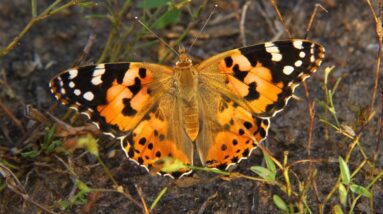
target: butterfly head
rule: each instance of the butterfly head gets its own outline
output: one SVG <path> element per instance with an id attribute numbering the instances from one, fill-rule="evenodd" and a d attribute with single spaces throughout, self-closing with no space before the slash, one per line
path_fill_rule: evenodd
<path id="1" fill-rule="evenodd" d="M 184 47 L 184 46 L 181 45 L 179 48 L 179 54 L 178 61 L 176 63 L 176 67 L 183 68 L 188 68 L 192 66 L 192 61 L 190 57 L 191 56 L 188 56 Z"/>

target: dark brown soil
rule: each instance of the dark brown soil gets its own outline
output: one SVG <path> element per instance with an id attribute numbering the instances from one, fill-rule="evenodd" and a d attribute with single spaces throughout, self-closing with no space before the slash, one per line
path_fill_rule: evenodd
<path id="1" fill-rule="evenodd" d="M 112 183 L 95 157 L 79 149 L 72 153 L 57 152 L 42 154 L 35 158 L 24 158 L 19 154 L 37 147 L 42 141 L 44 126 L 26 117 L 25 112 L 26 105 L 32 105 L 53 123 L 53 119 L 45 113 L 58 103 L 49 92 L 48 81 L 56 74 L 72 66 L 79 57 L 90 35 L 95 35 L 96 39 L 85 64 L 97 61 L 103 49 L 112 26 L 107 20 L 85 18 L 91 14 L 108 14 L 105 3 L 101 1 L 96 8 L 86 8 L 72 7 L 35 25 L 9 54 L 0 59 L 0 101 L 21 124 L 16 123 L 4 109 L 0 107 L 0 161 L 13 164 L 15 168 L 10 168 L 20 181 L 31 199 L 49 209 L 59 213 L 79 213 L 83 212 L 96 213 L 141 213 L 142 209 L 120 193 L 101 193 L 95 201 L 88 199 L 87 205 L 75 205 L 65 210 L 59 210 L 58 201 L 68 199 L 76 193 L 74 177 L 63 163 L 70 165 L 77 178 L 92 188 L 103 189 L 112 189 Z M 316 3 L 320 3 L 328 12 L 318 12 L 308 38 L 321 43 L 326 47 L 326 58 L 320 69 L 307 82 L 310 93 L 310 99 L 315 100 L 315 116 L 311 153 L 312 159 L 322 159 L 313 166 L 318 170 L 315 179 L 319 200 L 323 200 L 334 185 L 339 174 L 338 155 L 344 156 L 351 141 L 329 127 L 329 140 L 324 139 L 325 127 L 320 120 L 325 111 L 319 104 L 319 100 L 325 100 L 323 87 L 324 69 L 328 66 L 336 66 L 328 81 L 331 87 L 338 78 L 342 78 L 333 100 L 339 121 L 355 130 L 360 130 L 361 115 L 369 107 L 375 76 L 374 72 L 378 47 L 372 14 L 364 0 L 320 0 L 316 1 L 290 0 L 277 3 L 294 37 L 303 38 L 308 21 Z M 119 184 L 141 204 L 137 188 L 142 188 L 143 197 L 149 207 L 163 188 L 169 188 L 155 208 L 153 213 L 266 213 L 279 212 L 272 200 L 272 195 L 277 194 L 287 201 L 286 195 L 276 186 L 241 178 L 229 180 L 213 173 L 197 172 L 188 177 L 178 180 L 148 174 L 145 170 L 127 159 L 119 147 L 119 141 L 99 136 L 100 155 Z M 309 158 L 307 150 L 309 117 L 303 86 L 295 91 L 300 100 L 293 99 L 282 113 L 271 119 L 271 130 L 265 144 L 277 160 L 282 161 L 284 152 L 288 151 L 289 163 Z M 205 32 L 208 38 L 200 39 L 190 53 L 197 61 L 223 51 L 243 46 L 239 32 L 241 11 L 246 1 L 220 1 L 219 6 Z M 269 0 L 252 1 L 248 9 L 245 23 L 246 39 L 248 44 L 288 38 Z M 1 0 L 0 5 L 0 47 L 4 47 L 18 34 L 31 18 L 30 1 L 20 0 Z M 36 213 L 38 208 L 10 189 L 0 177 L 3 188 L 0 192 L 0 213 Z M 363 131 L 360 142 L 368 158 L 372 161 L 378 139 L 378 123 L 381 106 L 377 98 L 376 114 Z M 144 48 L 135 48 L 128 59 L 118 58 L 122 61 L 132 60 L 152 62 L 158 62 L 158 43 Z M 255 165 L 262 165 L 262 154 L 257 150 L 249 159 L 241 162 L 233 171 L 256 177 L 249 168 Z M 187 27 L 190 18 L 185 9 L 180 23 L 161 30 L 154 30 L 168 41 L 171 33 L 178 34 Z M 297 164 L 290 172 L 294 191 L 298 191 L 297 177 L 302 181 L 307 177 L 308 164 Z M 383 213 L 383 202 L 382 180 L 374 185 L 374 212 Z M 356 183 L 366 186 L 371 180 L 371 169 L 366 166 L 355 177 Z M 142 12 L 134 2 L 123 21 L 136 25 L 136 29 L 143 29 L 131 19 Z M 358 213 L 371 213 L 370 201 L 362 196 L 354 210 Z M 307 200 L 312 212 L 318 213 L 318 201 L 310 188 Z M 359 165 L 362 159 L 361 154 L 356 150 L 352 153 L 349 165 L 352 171 Z M 199 31 L 213 6 L 213 0 L 202 13 L 200 21 L 192 30 Z M 325 212 L 330 212 L 333 206 L 339 203 L 336 193 L 326 205 Z M 59 119 L 65 114 L 66 108 L 60 106 L 50 113 Z M 381 154 L 375 163 L 376 168 L 382 170 L 383 159 Z M 38 1 L 38 8 L 46 8 L 51 1 Z M 73 126 L 85 125 L 88 121 L 81 117 Z M 182 43 L 188 46 L 193 38 L 189 35 Z M 200 1 L 193 1 L 191 8 L 197 10 Z M 147 38 L 136 45 L 147 43 L 155 39 Z M 284 184 L 284 179 L 280 171 L 277 180 Z M 226 17 L 227 21 L 218 21 Z M 134 38 L 133 33 L 128 42 Z"/>

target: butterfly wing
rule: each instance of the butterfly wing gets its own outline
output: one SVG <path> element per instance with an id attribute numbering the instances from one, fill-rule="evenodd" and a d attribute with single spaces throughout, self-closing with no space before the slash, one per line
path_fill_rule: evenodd
<path id="1" fill-rule="evenodd" d="M 132 134 L 122 139 L 122 149 L 126 152 L 127 156 L 134 160 L 139 164 L 146 167 L 148 170 L 173 177 L 179 177 L 191 172 L 191 170 L 184 168 L 167 171 L 162 171 L 161 163 L 168 159 L 180 161 L 184 164 L 189 165 L 193 165 L 193 144 L 183 128 L 183 117 L 181 109 L 181 104 L 174 94 L 170 93 L 162 95 L 160 101 L 149 111 L 138 125 L 132 132 Z"/>
<path id="2" fill-rule="evenodd" d="M 225 168 L 237 162 L 248 155 L 252 149 L 266 137 L 269 124 L 268 117 L 273 116 L 284 108 L 297 85 L 316 71 L 324 57 L 324 49 L 320 44 L 305 40 L 292 39 L 292 40 L 272 42 L 231 50 L 209 58 L 196 66 L 199 73 L 201 97 L 201 109 L 205 109 L 202 116 L 204 122 L 200 135 L 196 143 L 201 159 L 205 164 L 212 167 Z M 219 92 L 211 95 L 211 91 Z"/>
<path id="3" fill-rule="evenodd" d="M 226 169 L 231 165 L 236 163 L 243 159 L 247 158 L 256 147 L 260 143 L 266 138 L 269 126 L 269 118 L 257 118 L 250 112 L 237 104 L 225 95 L 220 93 L 211 93 L 203 95 L 209 97 L 209 99 L 200 99 L 200 103 L 203 107 L 201 112 L 203 121 L 199 135 L 196 142 L 197 149 L 202 163 L 209 167 L 222 169 Z"/>
<path id="4" fill-rule="evenodd" d="M 185 164 L 191 164 L 193 151 L 191 143 L 180 129 L 181 116 L 165 112 L 178 112 L 179 105 L 171 97 L 171 90 L 173 69 L 156 64 L 140 63 L 134 62 L 132 63 L 115 63 L 94 65 L 70 69 L 61 73 L 50 81 L 50 88 L 55 97 L 64 104 L 88 116 L 104 133 L 121 139 L 121 144 L 128 157 L 148 169 L 152 165 L 154 160 L 170 156 L 177 158 Z"/>
<path id="5" fill-rule="evenodd" d="M 217 84 L 220 90 L 228 90 L 230 92 L 230 98 L 242 106 L 247 108 L 258 116 L 265 117 L 273 116 L 284 108 L 297 85 L 318 69 L 324 57 L 324 48 L 320 44 L 305 40 L 294 39 L 292 40 L 272 42 L 231 50 L 212 57 L 199 64 L 197 68 L 202 78 L 214 80 L 209 82 L 211 84 Z"/>

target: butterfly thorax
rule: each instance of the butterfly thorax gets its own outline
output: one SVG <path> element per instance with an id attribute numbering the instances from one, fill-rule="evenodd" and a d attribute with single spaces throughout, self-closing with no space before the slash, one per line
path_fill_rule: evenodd
<path id="1" fill-rule="evenodd" d="M 176 81 L 178 86 L 178 93 L 177 95 L 181 104 L 181 111 L 184 119 L 183 122 L 184 128 L 186 132 L 190 139 L 194 141 L 198 135 L 199 125 L 198 105 L 197 98 L 197 87 L 198 79 L 196 70 L 192 63 L 191 58 L 181 49 L 178 61 L 177 61 L 174 69 Z"/>

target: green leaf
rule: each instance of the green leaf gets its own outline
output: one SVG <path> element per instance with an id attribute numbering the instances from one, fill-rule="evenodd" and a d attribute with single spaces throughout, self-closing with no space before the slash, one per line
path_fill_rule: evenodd
<path id="1" fill-rule="evenodd" d="M 273 195 L 273 201 L 276 206 L 281 210 L 287 212 L 288 212 L 288 208 L 286 204 L 283 200 L 282 198 L 277 195 Z"/>
<path id="2" fill-rule="evenodd" d="M 85 192 L 90 192 L 91 190 L 85 183 L 78 179 L 76 181 L 76 185 L 79 190 Z"/>
<path id="3" fill-rule="evenodd" d="M 83 2 L 79 3 L 79 6 L 83 8 L 88 8 L 97 6 L 97 3 L 89 1 L 90 2 Z"/>
<path id="4" fill-rule="evenodd" d="M 259 166 L 254 166 L 249 169 L 264 179 L 268 181 L 274 181 L 275 179 L 276 174 L 269 170 L 269 169 Z"/>
<path id="5" fill-rule="evenodd" d="M 46 152 L 49 153 L 53 152 L 54 150 L 62 144 L 62 141 L 58 140 L 55 140 L 51 142 L 46 149 Z"/>
<path id="6" fill-rule="evenodd" d="M 59 200 L 58 203 L 60 207 L 61 210 L 66 210 L 71 207 L 71 204 L 69 200 Z"/>
<path id="7" fill-rule="evenodd" d="M 339 162 L 341 175 L 342 183 L 346 185 L 348 185 L 350 183 L 351 179 L 350 172 L 348 166 L 344 160 L 340 155 L 339 157 Z"/>
<path id="8" fill-rule="evenodd" d="M 334 206 L 332 210 L 332 213 L 335 214 L 343 214 L 343 211 L 340 205 L 338 204 Z"/>
<path id="9" fill-rule="evenodd" d="M 30 151 L 21 153 L 21 156 L 25 158 L 34 158 L 40 155 L 41 153 L 41 151 L 37 150 L 34 150 Z"/>
<path id="10" fill-rule="evenodd" d="M 268 154 L 264 153 L 263 152 L 265 163 L 266 161 L 266 165 L 269 170 L 275 174 L 276 174 L 276 167 L 274 162 L 270 157 Z"/>
<path id="11" fill-rule="evenodd" d="M 339 195 L 339 199 L 341 203 L 341 204 L 345 206 L 346 205 L 347 195 L 347 190 L 343 184 L 341 183 L 340 182 L 338 189 Z"/>
<path id="12" fill-rule="evenodd" d="M 350 187 L 351 191 L 357 194 L 364 196 L 371 199 L 372 195 L 369 190 L 362 186 L 355 184 L 351 184 Z"/>
<path id="13" fill-rule="evenodd" d="M 170 2 L 172 1 L 170 0 L 143 0 L 138 3 L 138 8 L 149 9 L 157 8 L 163 6 L 167 5 L 169 1 Z"/>
<path id="14" fill-rule="evenodd" d="M 171 10 L 166 12 L 154 23 L 153 27 L 157 29 L 162 29 L 171 24 L 177 23 L 179 20 L 181 12 L 180 10 Z"/>
<path id="15" fill-rule="evenodd" d="M 42 144 L 41 146 L 43 150 L 47 148 L 45 147 L 48 147 L 51 141 L 53 140 L 56 128 L 56 127 L 54 124 L 53 126 L 49 128 L 50 127 L 46 127 L 45 129 L 45 133 Z"/>

